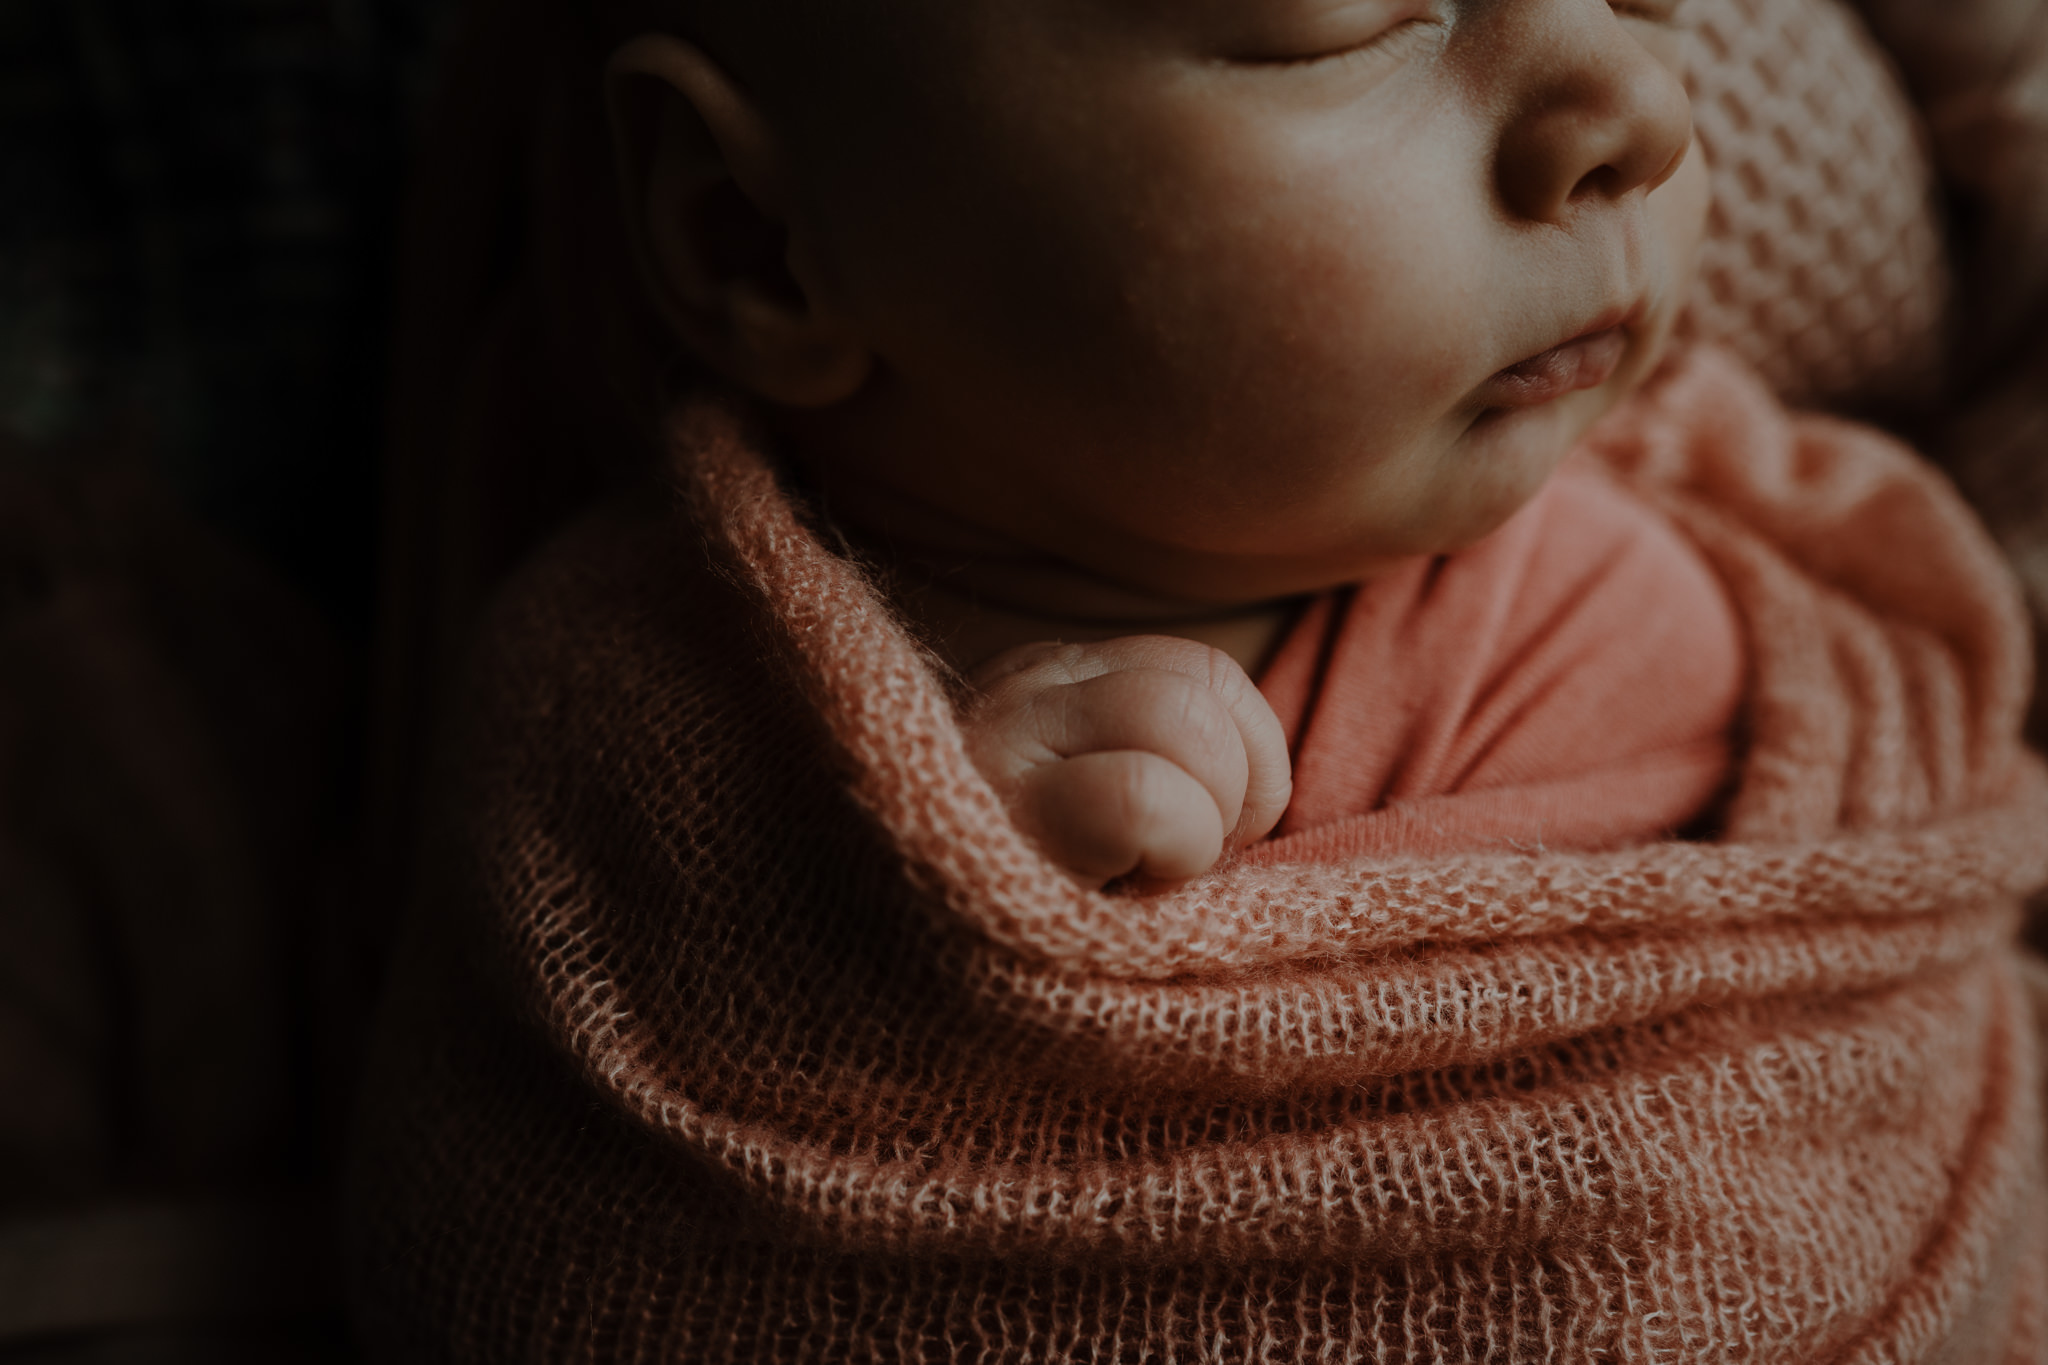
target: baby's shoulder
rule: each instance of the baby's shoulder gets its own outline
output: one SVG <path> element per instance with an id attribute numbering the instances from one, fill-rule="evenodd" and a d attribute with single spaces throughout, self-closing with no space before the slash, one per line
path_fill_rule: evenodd
<path id="1" fill-rule="evenodd" d="M 468 733 L 462 746 L 470 763 L 542 771 L 608 769 L 658 752 L 672 764 L 747 743 L 747 736 L 788 726 L 790 687 L 771 664 L 741 595 L 717 570 L 698 534 L 671 498 L 656 496 L 608 501 L 585 513 L 519 570 L 495 597 L 470 654 L 457 725 Z"/>
<path id="2" fill-rule="evenodd" d="M 495 596 L 480 630 L 479 665 L 486 673 L 554 674 L 562 684 L 603 679 L 624 682 L 645 669 L 695 669 L 698 655 L 715 659 L 721 652 L 719 636 L 729 614 L 707 561 L 677 512 L 655 500 L 611 498 L 589 509 L 555 536 L 513 574 Z"/>

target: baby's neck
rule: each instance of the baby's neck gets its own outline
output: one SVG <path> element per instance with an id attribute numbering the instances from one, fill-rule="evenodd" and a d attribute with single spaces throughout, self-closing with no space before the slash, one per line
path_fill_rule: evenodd
<path id="1" fill-rule="evenodd" d="M 942 516 L 920 504 L 869 489 L 837 487 L 824 510 L 854 552 L 876 572 L 892 600 L 924 638 L 957 668 L 966 673 L 1009 648 L 1046 641 L 1087 642 L 1140 634 L 1170 635 L 1217 647 L 1255 675 L 1300 607 L 1299 598 L 1221 606 L 1161 596 L 1113 583 L 1081 567 Z"/>

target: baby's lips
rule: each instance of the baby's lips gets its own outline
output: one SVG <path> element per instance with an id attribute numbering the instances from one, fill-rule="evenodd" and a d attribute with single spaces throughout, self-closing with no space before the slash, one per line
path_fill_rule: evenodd
<path id="1" fill-rule="evenodd" d="M 1481 388 L 1480 399 L 1488 407 L 1525 407 L 1542 405 L 1572 392 L 1598 387 L 1612 377 L 1627 352 L 1628 336 L 1625 326 L 1616 325 L 1582 335 L 1497 372 Z"/>

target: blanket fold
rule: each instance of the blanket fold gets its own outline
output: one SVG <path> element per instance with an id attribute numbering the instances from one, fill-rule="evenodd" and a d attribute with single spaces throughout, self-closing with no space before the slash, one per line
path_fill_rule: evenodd
<path id="1" fill-rule="evenodd" d="M 677 479 L 714 562 L 664 518 L 625 511 L 588 524 L 531 571 L 500 609 L 484 654 L 441 881 L 401 963 L 360 1149 L 358 1283 L 367 1332 L 389 1358 L 601 1360 L 2029 1361 L 2048 1353 L 2039 1056 L 2011 942 L 2020 895 L 2048 879 L 2048 779 L 2015 738 L 2028 687 L 2023 617 L 1997 556 L 1937 476 L 1873 432 L 1783 412 L 1730 360 L 1696 351 L 1593 433 L 1585 450 L 1685 531 L 1726 586 L 1747 641 L 1746 748 L 1719 839 L 1595 851 L 1377 853 L 1277 839 L 1176 893 L 1147 899 L 1078 891 L 1019 834 L 965 756 L 945 682 L 861 574 L 814 535 L 735 411 L 702 403 L 677 423 Z"/>

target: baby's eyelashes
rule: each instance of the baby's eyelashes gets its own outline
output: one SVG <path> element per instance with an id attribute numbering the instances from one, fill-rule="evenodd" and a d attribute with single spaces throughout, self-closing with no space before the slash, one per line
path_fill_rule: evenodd
<path id="1" fill-rule="evenodd" d="M 1282 68 L 1370 57 L 1395 57 L 1411 43 L 1446 27 L 1452 17 L 1450 0 L 1356 0 L 1352 3 L 1307 4 L 1281 8 L 1291 12 L 1245 36 L 1231 40 L 1225 47 L 1226 59 L 1236 64 Z"/>
<path id="2" fill-rule="evenodd" d="M 1619 16 L 1664 24 L 1676 23 L 1681 0 L 1610 0 L 1610 8 Z"/>

